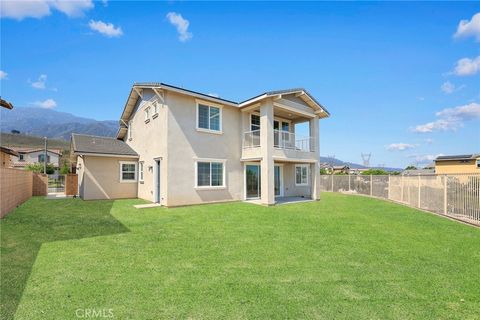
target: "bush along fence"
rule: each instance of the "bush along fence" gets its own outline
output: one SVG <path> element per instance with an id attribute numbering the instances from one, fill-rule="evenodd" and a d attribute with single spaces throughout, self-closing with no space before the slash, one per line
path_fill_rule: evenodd
<path id="1" fill-rule="evenodd" d="M 417 175 L 413 176 L 387 175 L 321 175 L 321 190 L 326 191 L 358 194 L 387 199 L 421 209 L 450 217 L 480 226 L 480 174 L 460 174 L 438 175 Z"/>

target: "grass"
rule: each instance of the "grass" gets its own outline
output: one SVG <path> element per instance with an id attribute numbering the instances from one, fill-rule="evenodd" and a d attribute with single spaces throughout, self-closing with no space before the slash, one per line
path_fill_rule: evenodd
<path id="1" fill-rule="evenodd" d="M 480 230 L 475 228 L 395 204 L 369 198 L 326 193 L 321 201 L 272 207 L 262 207 L 244 203 L 216 204 L 169 209 L 157 208 L 138 210 L 132 207 L 138 200 L 99 201 L 31 199 L 1 221 L 1 307 L 1 319 L 22 319 L 73 319 L 87 309 L 112 313 L 118 319 L 192 318 L 199 319 L 283 319 L 287 318 L 338 319 L 477 319 L 480 308 Z"/>

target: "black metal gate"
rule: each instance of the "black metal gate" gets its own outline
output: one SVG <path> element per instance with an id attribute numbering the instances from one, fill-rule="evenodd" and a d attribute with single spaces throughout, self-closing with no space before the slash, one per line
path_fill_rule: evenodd
<path id="1" fill-rule="evenodd" d="M 49 175 L 48 178 L 48 193 L 60 193 L 65 192 L 65 176 L 63 175 Z"/>

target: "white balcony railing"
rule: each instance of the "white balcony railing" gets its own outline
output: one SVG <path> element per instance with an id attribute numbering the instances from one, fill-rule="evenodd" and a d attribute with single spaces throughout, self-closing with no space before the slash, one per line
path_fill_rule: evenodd
<path id="1" fill-rule="evenodd" d="M 274 148 L 297 150 L 298 151 L 312 152 L 314 151 L 314 137 L 305 137 L 297 136 L 293 133 L 285 131 L 278 130 L 274 130 Z M 260 147 L 260 130 L 252 130 L 244 133 L 243 142 L 243 147 L 247 148 Z"/>
<path id="2" fill-rule="evenodd" d="M 260 145 L 260 130 L 252 130 L 254 131 L 249 131 L 244 133 L 243 142 L 243 148 L 250 148 L 259 147 Z"/>

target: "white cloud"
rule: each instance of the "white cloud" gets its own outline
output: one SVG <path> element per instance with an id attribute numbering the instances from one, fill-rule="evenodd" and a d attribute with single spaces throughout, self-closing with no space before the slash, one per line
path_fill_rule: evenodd
<path id="1" fill-rule="evenodd" d="M 61 0 L 50 1 L 52 7 L 65 14 L 70 17 L 80 17 L 84 16 L 84 12 L 93 8 L 94 5 L 92 0 L 67 0 L 69 1 Z"/>
<path id="2" fill-rule="evenodd" d="M 70 17 L 78 17 L 83 16 L 84 12 L 94 7 L 94 4 L 92 0 L 68 0 L 70 1 L 62 0 L 19 0 L 15 1 L 0 1 L 0 17 L 11 18 L 21 20 L 25 18 L 41 18 L 50 15 L 52 9 L 60 11 Z"/>
<path id="3" fill-rule="evenodd" d="M 3 71 L 4 70 L 0 70 L 0 80 L 6 80 L 8 77 L 8 73 Z"/>
<path id="4" fill-rule="evenodd" d="M 445 154 L 439 153 L 441 154 L 432 155 L 434 154 L 420 155 L 411 155 L 408 157 L 413 158 L 414 158 L 417 163 L 425 163 L 430 162 L 434 160 L 439 156 L 443 156 Z"/>
<path id="5" fill-rule="evenodd" d="M 455 90 L 455 85 L 448 81 L 446 82 L 445 82 L 441 85 L 441 89 L 444 93 L 449 94 L 453 93 Z"/>
<path id="6" fill-rule="evenodd" d="M 456 65 L 454 69 L 453 73 L 458 76 L 466 76 L 473 75 L 480 71 L 480 56 L 476 56 L 478 57 L 472 59 L 468 58 L 463 58 L 457 61 Z"/>
<path id="7" fill-rule="evenodd" d="M 480 42 L 480 12 L 472 16 L 471 20 L 461 20 L 458 25 L 456 33 L 454 35 L 455 38 L 473 36 L 476 40 Z"/>
<path id="8" fill-rule="evenodd" d="M 31 85 L 33 88 L 40 89 L 45 89 L 46 87 L 47 75 L 43 74 L 41 75 L 40 75 L 37 81 L 31 83 Z"/>
<path id="9" fill-rule="evenodd" d="M 465 105 L 452 108 L 447 108 L 441 111 L 436 113 L 437 120 L 424 124 L 416 126 L 412 131 L 419 133 L 424 133 L 436 131 L 455 131 L 463 126 L 464 122 L 475 119 L 480 119 L 480 104 L 473 102 L 472 103 Z"/>
<path id="10" fill-rule="evenodd" d="M 98 21 L 90 20 L 89 25 L 90 29 L 91 29 L 100 33 L 108 37 L 119 37 L 124 34 L 121 28 L 122 27 L 116 27 L 111 23 L 106 23 L 102 21 Z"/>
<path id="11" fill-rule="evenodd" d="M 430 138 L 426 138 L 428 139 L 425 139 L 425 143 L 429 144 L 433 144 L 434 140 Z"/>
<path id="12" fill-rule="evenodd" d="M 179 35 L 179 39 L 181 42 L 185 42 L 193 37 L 193 34 L 188 31 L 189 25 L 189 21 L 183 18 L 180 14 L 173 12 L 169 12 L 166 16 L 171 24 L 175 26 Z"/>
<path id="13" fill-rule="evenodd" d="M 48 109 L 52 109 L 56 107 L 57 105 L 57 103 L 52 99 L 47 99 L 43 101 L 37 101 L 32 104 L 34 105 L 41 108 Z"/>
<path id="14" fill-rule="evenodd" d="M 409 149 L 415 148 L 416 146 L 416 145 L 404 143 L 392 143 L 386 147 L 387 150 L 394 151 L 403 151 Z"/>
<path id="15" fill-rule="evenodd" d="M 426 100 L 425 99 L 425 97 L 417 97 L 417 100 L 422 101 Z"/>

